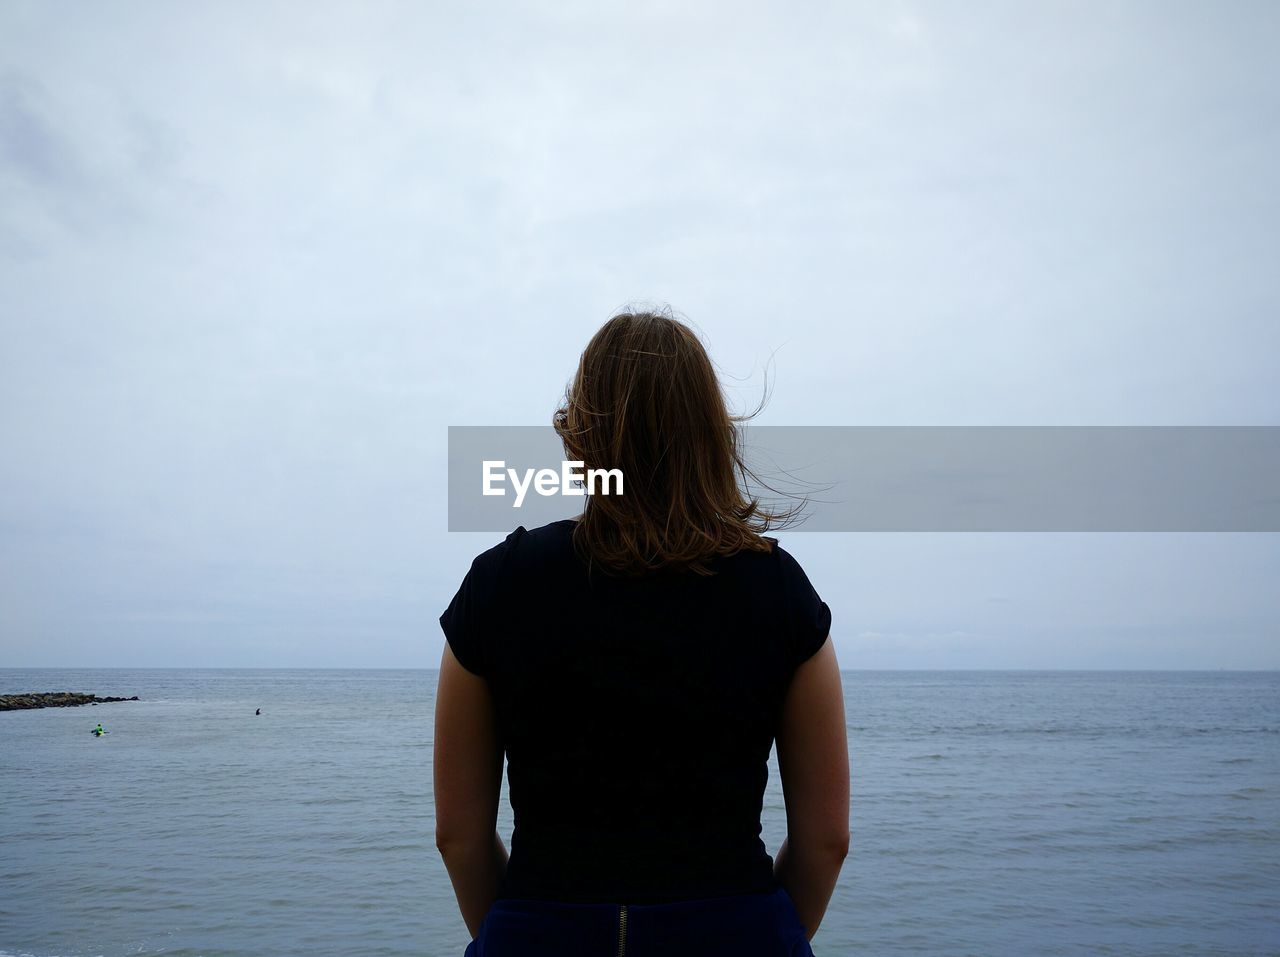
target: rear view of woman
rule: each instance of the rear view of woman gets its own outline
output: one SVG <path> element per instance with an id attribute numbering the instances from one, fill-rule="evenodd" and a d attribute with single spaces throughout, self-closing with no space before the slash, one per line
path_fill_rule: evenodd
<path id="1" fill-rule="evenodd" d="M 436 838 L 472 940 L 466 957 L 613 955 L 808 955 L 848 849 L 849 775 L 841 681 L 829 634 L 831 614 L 794 558 L 766 536 L 770 515 L 744 497 L 736 432 L 710 360 L 695 334 L 669 316 L 645 312 L 617 314 L 589 342 L 555 422 L 569 459 L 623 472 L 624 494 L 588 496 L 580 518 L 516 532 L 476 558 L 440 622 L 447 638 L 437 696 L 434 767 Z M 759 836 L 769 750 L 776 744 L 786 806 L 787 838 L 772 859 Z M 496 830 L 504 754 L 514 823 L 509 854 Z"/>

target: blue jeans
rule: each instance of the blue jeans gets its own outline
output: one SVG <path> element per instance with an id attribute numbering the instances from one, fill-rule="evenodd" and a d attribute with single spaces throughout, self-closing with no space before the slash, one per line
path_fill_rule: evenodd
<path id="1" fill-rule="evenodd" d="M 577 904 L 535 900 L 498 899 L 487 912 L 477 936 L 466 949 L 464 957 L 653 957 L 715 957 L 814 957 L 791 898 L 780 887 L 775 892 L 647 905 Z"/>

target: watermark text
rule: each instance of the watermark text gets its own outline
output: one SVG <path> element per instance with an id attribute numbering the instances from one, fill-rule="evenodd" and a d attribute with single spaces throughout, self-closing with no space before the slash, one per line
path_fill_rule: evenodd
<path id="1" fill-rule="evenodd" d="M 482 465 L 482 495 L 487 496 L 506 496 L 508 480 L 515 493 L 513 508 L 521 507 L 530 488 L 541 496 L 565 495 L 570 496 L 623 494 L 624 485 L 623 474 L 620 469 L 585 469 L 582 461 L 563 460 L 559 471 L 549 468 L 538 469 L 528 468 L 521 472 L 513 468 L 507 468 L 505 460 L 483 460 Z"/>

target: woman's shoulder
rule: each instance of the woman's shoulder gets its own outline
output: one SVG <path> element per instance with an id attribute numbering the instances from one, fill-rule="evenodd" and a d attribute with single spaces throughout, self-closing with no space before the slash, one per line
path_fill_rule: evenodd
<path id="1" fill-rule="evenodd" d="M 472 566 L 491 578 L 519 577 L 526 578 L 531 574 L 540 575 L 562 571 L 562 563 L 569 563 L 576 567 L 581 564 L 574 547 L 573 538 L 576 520 L 566 519 L 531 528 L 519 525 L 502 540 L 476 557 Z M 740 579 L 750 587 L 759 587 L 771 584 L 785 588 L 799 583 L 808 586 L 808 579 L 799 561 L 774 538 L 765 538 L 770 547 L 766 550 L 741 550 L 730 555 L 718 556 L 713 562 L 714 574 Z"/>
<path id="2" fill-rule="evenodd" d="M 717 568 L 758 576 L 777 578 L 792 574 L 800 567 L 798 561 L 773 537 L 761 536 L 762 540 L 769 544 L 767 550 L 757 549 L 743 549 L 726 556 L 720 557 Z"/>
<path id="3" fill-rule="evenodd" d="M 815 594 L 811 581 L 800 561 L 774 538 L 767 538 L 771 546 L 768 551 L 743 550 L 721 560 L 716 567 L 717 573 L 735 579 L 739 588 L 753 595 L 757 600 L 769 602 L 779 601 L 790 602 L 797 596 L 808 597 Z"/>
<path id="4" fill-rule="evenodd" d="M 775 539 L 770 539 L 772 546 L 770 554 L 774 564 L 784 577 L 794 577 L 798 575 L 802 576 L 805 574 L 800 562 Z"/>
<path id="5" fill-rule="evenodd" d="M 522 525 L 518 526 L 500 542 L 478 555 L 474 564 L 497 576 L 524 567 L 544 567 L 548 559 L 560 554 L 571 553 L 574 520 L 570 519 L 551 523 L 529 529 Z"/>

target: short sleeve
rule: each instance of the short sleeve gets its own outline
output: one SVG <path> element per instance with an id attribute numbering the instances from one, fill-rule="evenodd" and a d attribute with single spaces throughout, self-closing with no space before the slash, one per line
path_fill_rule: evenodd
<path id="1" fill-rule="evenodd" d="M 800 564 L 788 553 L 779 546 L 775 546 L 781 564 L 786 602 L 790 658 L 793 665 L 797 667 L 819 651 L 829 636 L 832 620 L 831 611 L 815 590 Z"/>
<path id="2" fill-rule="evenodd" d="M 503 607 L 503 574 L 508 556 L 515 542 L 526 530 L 521 526 L 502 542 L 477 556 L 448 607 L 440 617 L 439 622 L 454 655 L 466 670 L 481 676 L 488 674 L 495 643 L 503 628 L 501 614 Z"/>

